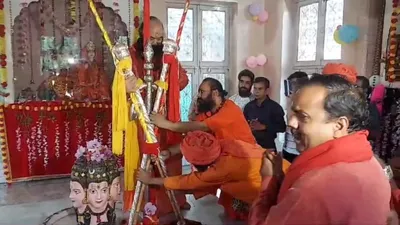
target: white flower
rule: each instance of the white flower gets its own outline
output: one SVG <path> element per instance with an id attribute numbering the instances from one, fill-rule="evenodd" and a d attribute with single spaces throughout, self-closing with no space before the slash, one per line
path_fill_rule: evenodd
<path id="1" fill-rule="evenodd" d="M 99 152 L 100 151 L 95 151 L 91 156 L 91 161 L 102 162 L 100 161 L 104 159 L 104 155 Z"/>
<path id="2" fill-rule="evenodd" d="M 151 216 L 155 215 L 156 211 L 157 211 L 157 207 L 150 202 L 148 202 L 147 204 L 146 202 L 144 209 L 145 213 L 147 216 Z"/>
<path id="3" fill-rule="evenodd" d="M 100 148 L 101 148 L 102 145 L 101 144 L 97 139 L 94 139 L 94 140 L 87 142 L 87 147 L 89 150 L 89 151 L 93 149 L 96 150 Z"/>
<path id="4" fill-rule="evenodd" d="M 86 150 L 83 146 L 79 146 L 77 151 L 75 155 L 76 158 L 80 158 L 82 155 L 83 157 L 83 155 L 86 151 Z"/>

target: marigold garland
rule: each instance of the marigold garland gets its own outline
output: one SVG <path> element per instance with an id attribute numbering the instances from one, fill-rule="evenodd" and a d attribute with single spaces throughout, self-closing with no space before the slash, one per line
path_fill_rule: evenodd
<path id="1" fill-rule="evenodd" d="M 11 184 L 12 180 L 11 172 L 11 168 L 9 162 L 9 153 L 7 143 L 6 133 L 6 129 L 4 115 L 4 105 L 0 105 L 0 147 L 2 159 L 3 170 L 7 184 Z"/>
<path id="2" fill-rule="evenodd" d="M 112 107 L 110 103 L 82 103 L 66 102 L 62 102 L 61 106 L 43 106 L 37 107 L 25 106 L 21 104 L 14 104 L 4 106 L 6 107 L 11 107 L 11 109 L 23 110 L 30 111 L 48 111 L 48 112 L 64 110 L 70 109 L 85 108 L 103 108 L 107 109 Z"/>
<path id="3" fill-rule="evenodd" d="M 396 78 L 395 71 L 396 58 L 396 54 L 397 48 L 396 50 L 397 43 L 396 32 L 397 28 L 398 16 L 400 11 L 399 4 L 399 0 L 393 0 L 393 9 L 389 31 L 389 42 L 388 59 L 387 78 L 389 82 L 394 82 Z"/>
<path id="4" fill-rule="evenodd" d="M 6 44 L 6 33 L 5 18 L 4 1 L 5 0 L 0 0 L 0 83 L 3 88 L 7 88 L 7 63 Z"/>

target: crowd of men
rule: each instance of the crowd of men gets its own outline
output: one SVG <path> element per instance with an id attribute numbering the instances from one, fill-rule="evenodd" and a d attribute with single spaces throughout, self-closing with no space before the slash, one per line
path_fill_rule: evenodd
<path id="1" fill-rule="evenodd" d="M 248 221 L 250 225 L 291 224 L 381 224 L 396 223 L 397 216 L 392 208 L 399 208 L 398 199 L 399 194 L 387 172 L 385 164 L 374 156 L 370 142 L 379 134 L 379 120 L 374 112 L 374 107 L 368 101 L 365 84 L 352 67 L 344 64 L 328 64 L 321 74 L 316 74 L 310 77 L 301 71 L 288 76 L 290 91 L 287 95 L 291 102 L 286 125 L 284 111 L 278 103 L 269 98 L 270 81 L 264 77 L 255 77 L 251 71 L 245 70 L 238 74 L 239 92 L 228 99 L 227 94 L 218 80 L 211 78 L 204 79 L 199 88 L 194 112 L 189 122 L 173 122 L 158 114 L 151 114 L 151 121 L 156 127 L 186 135 L 180 143 L 165 147 L 159 155 L 166 160 L 184 156 L 194 167 L 194 171 L 187 175 L 175 174 L 166 178 L 156 177 L 144 170 L 138 171 L 137 178 L 144 183 L 193 194 L 197 198 L 210 194 L 215 194 L 218 188 L 222 191 L 219 201 L 231 219 Z M 277 134 L 285 132 L 285 142 L 283 150 L 283 157 L 278 153 L 275 141 Z M 163 25 L 155 17 L 150 31 L 154 32 Z M 154 44 L 158 45 L 163 42 L 158 33 L 152 35 Z M 131 80 L 128 90 L 133 90 L 135 86 Z"/>

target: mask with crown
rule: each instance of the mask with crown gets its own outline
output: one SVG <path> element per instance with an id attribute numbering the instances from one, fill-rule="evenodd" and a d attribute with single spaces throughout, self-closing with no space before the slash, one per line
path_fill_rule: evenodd
<path id="1" fill-rule="evenodd" d="M 75 155 L 76 159 L 71 172 L 70 193 L 70 198 L 76 211 L 78 225 L 89 225 L 93 224 L 110 225 L 115 223 L 115 204 L 119 199 L 121 193 L 120 188 L 120 176 L 116 157 L 112 153 L 108 147 L 103 145 L 98 140 L 88 141 L 86 147 L 80 146 L 79 147 Z"/>

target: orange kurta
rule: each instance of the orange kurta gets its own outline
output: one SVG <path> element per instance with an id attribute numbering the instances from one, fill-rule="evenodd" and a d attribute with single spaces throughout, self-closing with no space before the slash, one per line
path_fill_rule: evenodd
<path id="1" fill-rule="evenodd" d="M 254 201 L 260 192 L 262 179 L 261 178 L 260 171 L 265 150 L 256 144 L 249 144 L 241 141 L 227 140 L 222 140 L 221 142 L 222 154 L 212 166 L 203 172 L 193 172 L 190 174 L 165 178 L 164 185 L 167 189 L 189 191 L 197 191 L 208 190 L 211 188 L 216 189 L 220 188 L 224 192 L 235 198 L 250 204 Z M 289 167 L 289 163 L 285 161 L 283 166 L 285 171 Z"/>
<path id="2" fill-rule="evenodd" d="M 226 101 L 221 108 L 215 115 L 209 116 L 206 114 L 201 114 L 196 117 L 196 121 L 201 121 L 205 123 L 212 132 L 213 132 L 217 139 L 240 140 L 252 144 L 256 144 L 256 141 L 246 120 L 241 110 L 234 102 L 230 100 L 226 100 Z"/>

